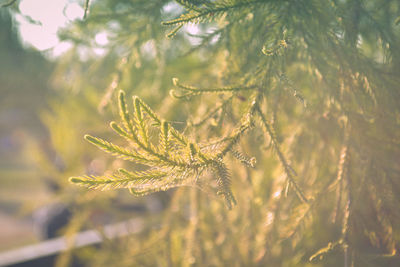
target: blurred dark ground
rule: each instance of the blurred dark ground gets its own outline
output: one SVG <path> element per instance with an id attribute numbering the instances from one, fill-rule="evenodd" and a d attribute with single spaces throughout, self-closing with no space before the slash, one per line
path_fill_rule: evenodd
<path id="1" fill-rule="evenodd" d="M 48 140 L 46 131 L 39 118 L 39 114 L 46 106 L 46 99 L 52 92 L 48 84 L 52 68 L 52 63 L 48 61 L 38 52 L 28 48 L 23 48 L 19 39 L 16 24 L 11 17 L 7 9 L 1 7 L 0 12 L 0 241 L 0 251 L 39 241 L 34 231 L 31 208 L 48 197 L 48 191 L 35 172 L 27 156 L 28 143 L 34 140 L 44 143 Z"/>

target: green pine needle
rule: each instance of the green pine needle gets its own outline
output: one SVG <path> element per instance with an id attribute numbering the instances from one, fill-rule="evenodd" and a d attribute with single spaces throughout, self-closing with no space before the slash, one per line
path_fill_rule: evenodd
<path id="1" fill-rule="evenodd" d="M 110 122 L 110 127 L 118 134 L 129 141 L 133 148 L 126 148 L 87 134 L 84 138 L 92 144 L 116 157 L 149 166 L 147 171 L 133 172 L 120 168 L 116 174 L 100 176 L 87 175 L 78 177 L 70 177 L 69 182 L 92 189 L 105 190 L 128 188 L 133 195 L 139 196 L 154 192 L 167 190 L 171 188 L 196 184 L 206 170 L 212 171 L 217 185 L 217 193 L 224 197 L 228 208 L 232 208 L 236 201 L 231 190 L 230 174 L 222 159 L 238 142 L 240 138 L 252 125 L 249 120 L 245 120 L 230 136 L 224 138 L 225 145 L 211 152 L 206 153 L 200 149 L 200 146 L 178 131 L 167 122 L 159 118 L 155 112 L 137 96 L 133 97 L 134 114 L 132 120 L 126 104 L 124 91 L 119 91 L 119 114 L 126 129 L 124 129 L 115 122 Z M 154 127 L 159 130 L 158 141 L 151 141 L 158 139 L 151 138 L 149 127 Z M 253 160 L 242 155 L 238 157 L 241 162 L 247 165 L 253 165 Z M 232 88 L 225 88 L 225 90 L 235 90 Z"/>

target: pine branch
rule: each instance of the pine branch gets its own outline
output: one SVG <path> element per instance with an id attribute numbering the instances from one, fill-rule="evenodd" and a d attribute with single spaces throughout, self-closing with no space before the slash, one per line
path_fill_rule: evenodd
<path id="1" fill-rule="evenodd" d="M 181 15 L 179 18 L 168 21 L 162 22 L 162 25 L 168 26 L 175 25 L 179 25 L 191 22 L 196 23 L 202 22 L 208 20 L 214 20 L 221 16 L 229 11 L 238 9 L 247 8 L 255 4 L 263 3 L 265 1 L 259 0 L 254 1 L 243 1 L 235 3 L 223 3 L 225 2 L 219 3 L 217 2 L 207 6 L 200 9 L 191 9 L 190 12 Z"/>
<path id="2" fill-rule="evenodd" d="M 214 174 L 218 189 L 218 193 L 224 197 L 229 208 L 236 202 L 230 187 L 230 177 L 229 172 L 222 160 L 225 155 L 232 150 L 234 146 L 245 132 L 252 127 L 251 114 L 246 114 L 237 129 L 230 135 L 224 138 L 224 146 L 205 154 L 197 143 L 191 141 L 167 122 L 159 118 L 157 114 L 138 97 L 133 98 L 134 113 L 133 118 L 128 114 L 124 92 L 119 92 L 119 111 L 121 119 L 125 126 L 125 130 L 115 122 L 110 123 L 111 128 L 122 137 L 126 139 L 134 146 L 134 150 L 123 148 L 99 138 L 86 135 L 85 139 L 105 151 L 117 157 L 150 166 L 150 170 L 139 172 L 131 172 L 121 169 L 115 175 L 70 177 L 70 182 L 93 189 L 105 190 L 121 188 L 129 188 L 131 193 L 137 196 L 159 191 L 164 191 L 170 188 L 189 185 L 194 186 L 205 170 L 211 170 Z M 159 128 L 158 144 L 152 144 L 148 127 L 152 123 L 152 127 Z M 232 152 L 243 164 L 254 165 L 254 159 L 248 159 L 238 152 Z M 249 110 L 254 110 L 254 104 Z"/>
<path id="3" fill-rule="evenodd" d="M 85 135 L 85 139 L 96 146 L 105 151 L 119 158 L 135 162 L 154 165 L 153 164 L 157 162 L 153 159 L 146 158 L 135 152 L 118 146 L 114 144 L 108 142 L 102 139 L 88 135 Z"/>
<path id="4" fill-rule="evenodd" d="M 166 37 L 169 38 L 173 38 L 177 33 L 183 26 L 183 24 L 179 25 L 169 32 L 167 33 Z"/>
<path id="5" fill-rule="evenodd" d="M 136 133 L 129 134 L 126 132 L 114 122 L 111 122 L 110 127 L 116 132 L 123 137 L 133 142 L 133 143 L 138 151 L 139 149 L 143 155 L 141 155 L 145 158 L 150 158 L 154 159 L 154 161 L 160 164 L 165 164 L 175 166 L 184 166 L 184 163 L 181 161 L 174 161 L 170 159 L 169 159 L 164 155 L 162 155 L 153 150 L 153 146 L 146 146 L 139 138 L 136 134 Z"/>
<path id="6" fill-rule="evenodd" d="M 130 116 L 127 110 L 127 106 L 125 100 L 125 93 L 121 90 L 119 93 L 119 99 L 118 97 L 119 103 L 119 113 L 122 120 L 126 129 L 132 134 L 134 134 L 135 133 Z"/>
<path id="7" fill-rule="evenodd" d="M 135 113 L 135 124 L 139 126 L 139 133 L 142 141 L 146 147 L 149 147 L 150 145 L 148 137 L 148 130 L 147 123 L 145 123 L 143 115 L 141 110 L 141 106 L 138 97 L 134 97 L 133 100 L 134 107 Z"/>
<path id="8" fill-rule="evenodd" d="M 293 96 L 297 98 L 302 104 L 305 108 L 307 106 L 307 102 L 304 97 L 298 89 L 293 86 L 293 84 L 289 78 L 283 73 L 281 73 L 278 77 L 281 83 L 282 83 L 287 87 L 293 92 Z"/>
<path id="9" fill-rule="evenodd" d="M 213 171 L 216 177 L 218 185 L 218 190 L 217 194 L 225 196 L 224 197 L 227 205 L 230 210 L 234 204 L 235 206 L 236 204 L 236 200 L 233 195 L 231 189 L 231 180 L 230 175 L 227 168 L 223 162 L 219 161 L 213 161 Z"/>
<path id="10" fill-rule="evenodd" d="M 187 138 L 172 127 L 170 129 L 171 138 L 172 136 L 173 138 L 184 146 L 187 146 L 189 142 Z"/>
<path id="11" fill-rule="evenodd" d="M 181 84 L 177 78 L 173 78 L 173 84 L 177 87 L 184 91 L 186 91 L 186 93 L 181 95 L 178 95 L 175 90 L 171 90 L 170 93 L 173 97 L 178 98 L 186 98 L 206 93 L 217 93 L 215 94 L 224 93 L 232 93 L 242 91 L 252 90 L 256 90 L 257 88 L 258 87 L 254 85 L 250 86 L 231 86 L 216 88 L 198 88 L 191 86 Z"/>
<path id="12" fill-rule="evenodd" d="M 200 11 L 202 10 L 195 5 L 190 2 L 191 1 L 185 0 L 176 0 L 174 1 L 178 3 L 187 9 L 188 10 L 193 10 L 198 12 L 202 12 Z"/>
<path id="13" fill-rule="evenodd" d="M 134 96 L 133 98 L 133 102 L 137 102 L 136 106 L 137 105 L 141 107 L 140 108 L 150 116 L 157 125 L 161 125 L 161 120 L 155 112 L 144 102 L 137 96 Z"/>
<path id="14" fill-rule="evenodd" d="M 159 150 L 162 154 L 163 152 L 165 156 L 168 156 L 168 152 L 170 149 L 170 134 L 169 125 L 164 119 L 161 123 L 161 128 L 159 140 L 160 140 L 160 146 Z"/>
<path id="15" fill-rule="evenodd" d="M 230 151 L 232 155 L 242 163 L 249 167 L 250 167 L 254 168 L 256 163 L 256 158 L 252 157 L 253 158 L 250 158 L 246 156 L 241 152 L 237 150 L 232 149 L 231 151 Z"/>
<path id="16" fill-rule="evenodd" d="M 136 145 L 138 149 L 145 153 L 144 157 L 157 158 L 159 159 L 159 163 L 174 166 L 185 166 L 182 159 L 181 161 L 178 156 L 174 158 L 179 160 L 174 160 L 168 157 L 168 154 L 160 154 L 154 150 L 150 143 L 148 143 L 148 134 L 142 113 L 142 109 L 156 122 L 161 122 L 157 115 L 142 101 L 137 97 L 133 97 L 135 109 L 135 121 L 139 126 L 141 128 L 142 140 L 140 140 L 136 133 L 132 131 L 130 135 L 126 132 L 114 122 L 109 125 L 119 134 L 125 138 L 132 141 Z M 125 105 L 120 105 L 121 109 L 121 114 L 124 114 L 122 108 Z M 147 140 L 147 144 L 142 142 Z M 125 103 L 122 99 L 121 103 Z M 125 119 L 126 116 L 122 118 Z"/>
<path id="17" fill-rule="evenodd" d="M 293 176 L 297 176 L 292 167 L 288 164 L 286 159 L 281 151 L 278 143 L 276 137 L 275 133 L 270 125 L 267 121 L 259 106 L 257 104 L 256 109 L 256 110 L 260 117 L 266 132 L 267 132 L 271 139 L 271 141 L 275 149 L 279 159 L 284 168 L 285 172 L 290 183 L 293 187 L 297 195 L 302 202 L 307 203 L 308 203 L 308 199 L 307 199 L 295 180 Z"/>
<path id="18" fill-rule="evenodd" d="M 235 144 L 236 145 L 237 144 L 242 136 L 245 132 L 253 127 L 252 121 L 248 115 L 246 121 L 239 126 L 230 137 L 229 137 L 225 140 L 228 142 L 224 147 L 218 154 L 217 157 L 220 158 L 224 157 L 229 151 L 231 151 Z"/>
<path id="19" fill-rule="evenodd" d="M 101 191 L 107 190 L 125 188 L 136 188 L 140 189 L 149 187 L 156 186 L 158 181 L 163 178 L 167 176 L 167 174 L 163 172 L 157 171 L 135 172 L 129 172 L 123 169 L 119 169 L 119 174 L 108 176 L 91 176 L 71 177 L 70 180 L 72 183 L 92 189 L 103 190 Z"/>

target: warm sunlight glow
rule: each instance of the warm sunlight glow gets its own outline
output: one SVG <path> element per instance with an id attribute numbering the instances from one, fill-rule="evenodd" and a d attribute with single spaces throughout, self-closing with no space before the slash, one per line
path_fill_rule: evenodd
<path id="1" fill-rule="evenodd" d="M 103 46 L 107 45 L 109 41 L 108 38 L 107 34 L 105 32 L 101 32 L 101 33 L 96 34 L 95 39 L 96 43 L 101 46 Z"/>
<path id="2" fill-rule="evenodd" d="M 43 51 L 43 50 L 52 49 L 51 53 L 53 56 L 57 56 L 68 50 L 69 46 L 68 44 L 60 42 L 57 36 L 57 31 L 61 28 L 67 26 L 69 22 L 83 17 L 83 9 L 76 3 L 71 3 L 67 0 L 22 0 L 19 6 L 22 15 L 18 15 L 16 18 L 19 24 L 19 27 L 22 40 L 27 44 L 32 46 L 37 49 Z"/>

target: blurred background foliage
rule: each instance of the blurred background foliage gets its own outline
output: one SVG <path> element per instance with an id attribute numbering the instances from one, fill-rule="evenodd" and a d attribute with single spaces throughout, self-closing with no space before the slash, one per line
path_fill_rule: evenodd
<path id="1" fill-rule="evenodd" d="M 70 49 L 55 58 L 20 44 L 14 18 L 20 13 L 19 2 L 0 10 L 0 201 L 2 224 L 17 226 L 11 218 L 19 213 L 22 222 L 15 231 L 24 237 L 11 237 L 0 248 L 5 249 L 37 240 L 27 225 L 45 207 L 61 206 L 69 213 L 59 232 L 71 237 L 76 232 L 131 218 L 139 219 L 134 235 L 116 240 L 107 240 L 101 247 L 67 251 L 57 259 L 57 266 L 70 266 L 76 257 L 87 266 L 393 266 L 399 266 L 400 236 L 400 89 L 400 5 L 398 1 L 383 0 L 305 1 L 219 1 L 98 0 L 94 1 L 74 1 L 82 7 L 89 3 L 86 19 L 77 18 L 58 31 L 58 39 L 70 43 Z M 255 169 L 243 166 L 230 156 L 225 160 L 232 175 L 232 187 L 238 203 L 230 212 L 220 198 L 196 188 L 180 188 L 139 198 L 133 197 L 125 190 L 99 192 L 75 187 L 68 183 L 68 177 L 84 174 L 109 174 L 120 167 L 132 168 L 136 166 L 102 153 L 82 139 L 87 133 L 123 144 L 110 130 L 107 123 L 118 118 L 117 97 L 119 89 L 125 90 L 127 96 L 138 95 L 162 117 L 195 141 L 205 141 L 226 135 L 237 125 L 253 99 L 252 92 L 241 91 L 228 94 L 202 94 L 186 99 L 177 99 L 169 95 L 173 77 L 178 77 L 182 83 L 208 88 L 236 85 L 256 85 L 261 95 L 259 116 L 255 116 L 255 127 L 239 141 L 240 152 L 257 158 Z M 302 203 L 288 177 L 292 175 L 308 201 Z M 183 27 L 166 38 L 175 25 Z M 35 220 L 38 228 L 43 227 L 40 218 Z M 223 102 L 223 107 L 208 115 Z"/>
<path id="2" fill-rule="evenodd" d="M 45 99 L 53 94 L 47 82 L 51 74 L 53 63 L 49 62 L 37 51 L 23 48 L 19 40 L 15 25 L 12 21 L 12 17 L 7 9 L 1 8 L 0 13 L 0 122 L 0 175 L 1 179 L 0 194 L 2 241 L 0 245 L 1 250 L 20 243 L 31 242 L 34 238 L 31 228 L 24 220 L 14 221 L 11 216 L 20 208 L 23 203 L 29 203 L 31 195 L 26 192 L 33 191 L 37 200 L 45 198 L 45 191 L 41 185 L 40 179 L 34 172 L 35 167 L 30 158 L 24 152 L 29 142 L 35 140 L 39 143 L 46 143 L 48 138 L 47 132 L 39 117 L 39 110 L 44 110 L 47 105 Z"/>

